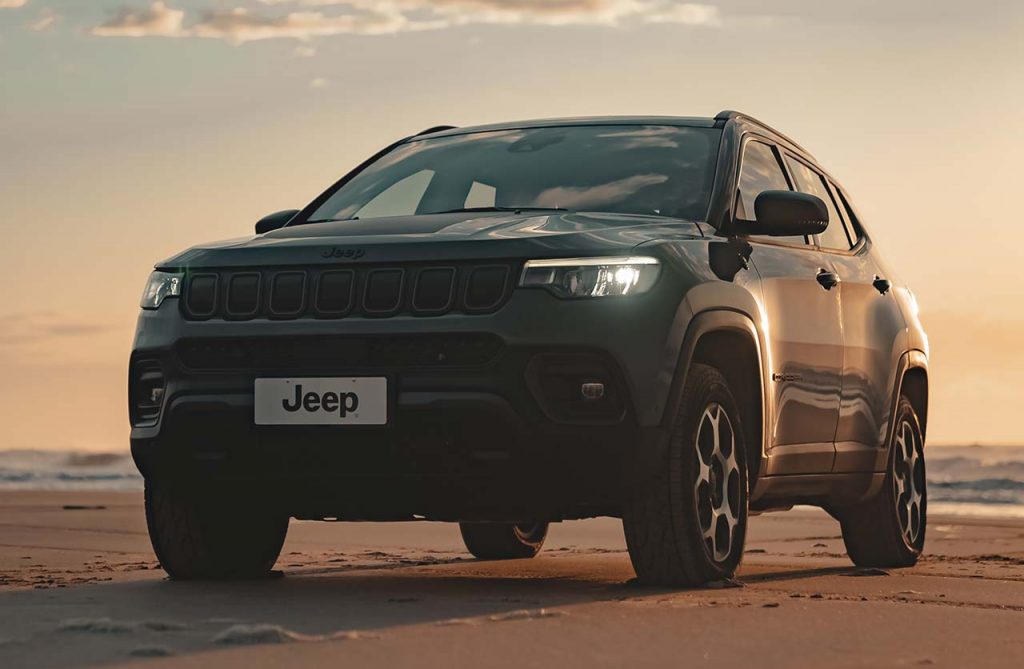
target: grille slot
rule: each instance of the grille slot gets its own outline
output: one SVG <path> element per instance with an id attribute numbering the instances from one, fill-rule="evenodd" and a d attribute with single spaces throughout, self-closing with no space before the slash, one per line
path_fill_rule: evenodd
<path id="1" fill-rule="evenodd" d="M 282 272 L 274 275 L 270 295 L 270 312 L 272 316 L 288 318 L 298 316 L 303 310 L 305 303 L 305 294 L 306 276 L 304 272 Z"/>
<path id="2" fill-rule="evenodd" d="M 363 311 L 369 315 L 387 315 L 396 312 L 401 305 L 404 274 L 403 269 L 376 269 L 369 272 L 367 276 L 363 304 Z"/>
<path id="3" fill-rule="evenodd" d="M 456 272 L 454 268 L 429 268 L 420 271 L 417 277 L 413 298 L 413 307 L 416 312 L 423 314 L 441 313 L 450 309 L 453 299 L 453 291 Z"/>
<path id="4" fill-rule="evenodd" d="M 217 274 L 194 274 L 188 282 L 186 303 L 189 314 L 196 318 L 205 318 L 213 316 L 217 309 L 217 291 L 219 278 Z"/>
<path id="5" fill-rule="evenodd" d="M 474 311 L 488 311 L 497 307 L 505 299 L 509 274 L 509 267 L 502 265 L 476 267 L 470 272 L 466 290 L 465 303 L 467 310 Z"/>
<path id="6" fill-rule="evenodd" d="M 239 273 L 232 276 L 228 283 L 228 291 L 226 301 L 226 312 L 229 317 L 240 318 L 251 317 L 255 315 L 259 309 L 261 281 L 261 274 L 254 272 L 249 273 Z"/>
<path id="7" fill-rule="evenodd" d="M 341 316 L 347 314 L 352 309 L 355 284 L 355 273 L 349 270 L 323 272 L 317 284 L 316 301 L 315 307 L 319 315 L 332 316 Z"/>
<path id="8" fill-rule="evenodd" d="M 189 320 L 215 319 L 242 320 L 265 318 L 280 320 L 302 318 L 333 319 L 349 317 L 383 318 L 398 315 L 435 316 L 456 312 L 478 314 L 499 309 L 511 295 L 511 279 L 517 268 L 511 263 L 472 264 L 462 262 L 449 265 L 414 265 L 312 269 L 291 268 L 269 271 L 252 268 L 213 270 L 188 275 L 183 285 L 182 313 Z"/>

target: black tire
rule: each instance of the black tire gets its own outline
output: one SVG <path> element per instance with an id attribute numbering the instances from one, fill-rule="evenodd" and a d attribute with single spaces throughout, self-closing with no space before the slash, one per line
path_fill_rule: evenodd
<path id="1" fill-rule="evenodd" d="M 836 514 L 840 520 L 844 542 L 849 556 L 856 565 L 862 567 L 907 567 L 915 565 L 923 550 L 927 520 L 927 496 L 922 432 L 917 414 L 908 398 L 901 396 L 895 416 L 892 440 L 890 444 L 887 470 L 882 488 L 875 496 L 851 508 L 839 510 Z"/>
<path id="2" fill-rule="evenodd" d="M 188 580 L 199 579 L 259 578 L 269 575 L 279 555 L 287 533 L 289 518 L 256 504 L 246 504 L 233 495 L 221 495 L 209 492 L 197 493 L 183 487 L 174 487 L 147 481 L 145 487 L 145 505 L 147 524 L 152 545 L 162 567 L 172 579 Z"/>
<path id="3" fill-rule="evenodd" d="M 476 523 L 462 522 L 459 527 L 466 547 L 474 557 L 484 560 L 519 559 L 534 557 L 541 549 L 548 533 L 548 523 L 524 524 L 500 523 Z"/>
<path id="4" fill-rule="evenodd" d="M 630 557 L 639 581 L 648 584 L 694 586 L 733 577 L 742 557 L 748 518 L 748 482 L 745 438 L 739 410 L 725 378 L 715 367 L 695 363 L 687 374 L 680 406 L 674 421 L 667 456 L 651 479 L 635 486 L 624 509 L 623 524 Z M 713 535 L 706 539 L 703 524 Z M 724 508 L 729 516 L 715 515 Z M 707 429 L 712 429 L 710 450 Z M 713 467 L 701 466 L 709 461 Z M 729 473 L 712 475 L 716 471 Z"/>

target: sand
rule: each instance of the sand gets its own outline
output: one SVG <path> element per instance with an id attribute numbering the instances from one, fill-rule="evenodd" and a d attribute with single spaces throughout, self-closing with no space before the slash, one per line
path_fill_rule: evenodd
<path id="1" fill-rule="evenodd" d="M 172 583 L 158 568 L 146 537 L 140 493 L 0 493 L 0 667 L 144 666 L 149 667 L 415 667 L 912 666 L 1024 666 L 1024 522 L 937 517 L 930 523 L 926 559 L 907 570 L 857 571 L 845 557 L 837 523 L 820 511 L 802 510 L 754 517 L 744 563 L 735 586 L 679 590 L 634 586 L 619 521 L 602 519 L 553 525 L 544 553 L 529 561 L 478 562 L 464 551 L 456 526 L 430 523 L 369 524 L 293 522 L 278 565 L 283 578 L 233 583 Z"/>

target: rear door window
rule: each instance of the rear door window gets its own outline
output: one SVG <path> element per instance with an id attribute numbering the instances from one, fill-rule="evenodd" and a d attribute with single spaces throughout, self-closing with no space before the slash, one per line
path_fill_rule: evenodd
<path id="1" fill-rule="evenodd" d="M 787 154 L 786 163 L 789 168 L 797 190 L 801 192 L 819 197 L 825 204 L 829 214 L 829 223 L 825 231 L 817 237 L 822 248 L 837 250 L 850 250 L 852 245 L 847 235 L 843 219 L 838 210 L 836 204 L 823 176 L 801 161 Z"/>
<path id="2" fill-rule="evenodd" d="M 754 221 L 756 217 L 754 204 L 757 197 L 761 192 L 769 190 L 792 190 L 774 148 L 768 144 L 760 141 L 752 140 L 746 143 L 743 154 L 738 188 L 739 192 L 736 205 L 736 217 L 740 219 Z M 807 239 L 801 235 L 791 237 L 775 237 L 771 239 L 805 244 Z"/>

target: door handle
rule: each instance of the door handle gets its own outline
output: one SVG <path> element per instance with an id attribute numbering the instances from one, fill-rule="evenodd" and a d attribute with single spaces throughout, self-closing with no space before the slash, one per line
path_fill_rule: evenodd
<path id="1" fill-rule="evenodd" d="M 821 286 L 827 290 L 830 290 L 841 282 L 837 273 L 821 268 L 816 276 L 816 280 Z"/>
<path id="2" fill-rule="evenodd" d="M 891 283 L 890 281 L 879 276 L 876 274 L 874 280 L 872 284 L 877 291 L 882 295 L 885 295 L 891 288 Z"/>

